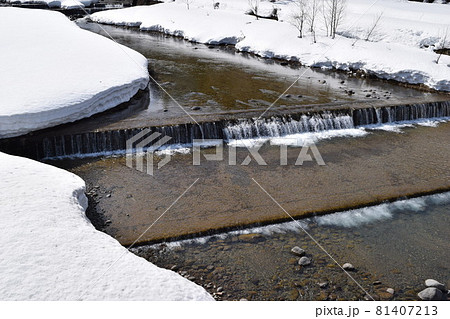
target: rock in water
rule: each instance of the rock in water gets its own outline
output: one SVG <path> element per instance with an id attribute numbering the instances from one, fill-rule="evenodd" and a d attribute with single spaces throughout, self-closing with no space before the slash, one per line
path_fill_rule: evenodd
<path id="1" fill-rule="evenodd" d="M 298 262 L 298 264 L 302 266 L 306 266 L 311 264 L 311 259 L 307 257 L 301 257 Z"/>
<path id="2" fill-rule="evenodd" d="M 344 270 L 349 271 L 354 271 L 355 269 L 355 268 L 352 264 L 348 263 L 345 263 L 342 267 Z"/>
<path id="3" fill-rule="evenodd" d="M 443 300 L 443 295 L 442 291 L 434 287 L 430 287 L 428 288 L 427 288 L 418 293 L 418 295 L 421 300 L 432 301 L 436 301 Z"/>
<path id="4" fill-rule="evenodd" d="M 301 248 L 297 246 L 296 246 L 292 248 L 291 251 L 294 254 L 298 256 L 303 256 L 305 254 L 305 250 L 304 250 Z"/>
<path id="5" fill-rule="evenodd" d="M 445 285 L 433 279 L 428 279 L 425 281 L 425 285 L 428 287 L 433 287 L 438 289 L 442 291 L 442 292 L 446 292 L 447 291 Z"/>
<path id="6" fill-rule="evenodd" d="M 320 282 L 319 285 L 320 288 L 323 289 L 327 288 L 328 286 L 328 282 Z"/>

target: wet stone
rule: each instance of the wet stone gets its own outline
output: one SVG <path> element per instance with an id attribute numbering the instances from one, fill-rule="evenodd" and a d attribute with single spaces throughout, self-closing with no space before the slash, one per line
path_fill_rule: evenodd
<path id="1" fill-rule="evenodd" d="M 390 293 L 384 290 L 377 290 L 376 293 L 380 298 L 382 300 L 391 300 L 393 298 L 393 294 Z"/>
<path id="2" fill-rule="evenodd" d="M 434 287 L 429 287 L 425 289 L 418 293 L 418 297 L 422 300 L 429 301 L 436 301 L 443 300 L 444 295 L 441 290 L 438 289 Z"/>
<path id="3" fill-rule="evenodd" d="M 381 281 L 375 281 L 374 280 L 373 285 L 380 285 L 381 283 Z"/>
<path id="4" fill-rule="evenodd" d="M 344 270 L 349 271 L 354 271 L 355 269 L 355 267 L 350 263 L 345 263 L 342 267 Z"/>
<path id="5" fill-rule="evenodd" d="M 428 279 L 425 281 L 425 285 L 428 287 L 433 287 L 438 289 L 442 291 L 442 292 L 446 292 L 446 288 L 445 285 L 433 279 Z"/>
<path id="6" fill-rule="evenodd" d="M 307 266 L 311 264 L 311 259 L 307 257 L 301 257 L 298 262 L 299 265 L 302 266 Z"/>
<path id="7" fill-rule="evenodd" d="M 327 282 L 321 282 L 318 284 L 321 289 L 324 289 L 328 287 L 329 283 Z"/>
<path id="8" fill-rule="evenodd" d="M 297 246 L 296 246 L 291 249 L 291 251 L 292 253 L 298 256 L 302 256 L 305 255 L 305 250 Z"/>

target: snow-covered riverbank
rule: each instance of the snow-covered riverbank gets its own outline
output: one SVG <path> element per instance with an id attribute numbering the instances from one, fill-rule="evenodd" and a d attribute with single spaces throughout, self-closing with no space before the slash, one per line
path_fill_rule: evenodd
<path id="1" fill-rule="evenodd" d="M 0 183 L 1 230 L 0 237 L 0 300 L 203 300 L 212 300 L 208 293 L 202 288 L 171 271 L 159 268 L 129 252 L 111 237 L 95 229 L 85 215 L 87 200 L 84 194 L 85 184 L 82 179 L 73 174 L 57 168 L 27 159 L 0 153 L 0 169 L 2 176 Z"/>
<path id="2" fill-rule="evenodd" d="M 3 45 L 0 51 L 0 60 L 5 62 L 0 66 L 0 138 L 20 135 L 36 130 L 74 121 L 107 110 L 127 101 L 141 89 L 145 89 L 148 82 L 147 59 L 137 52 L 103 37 L 81 29 L 62 14 L 44 10 L 35 10 L 4 7 L 0 9 L 0 41 Z"/>
<path id="3" fill-rule="evenodd" d="M 318 13 L 316 31 L 317 43 L 313 43 L 313 36 L 306 31 L 304 38 L 298 38 L 298 30 L 290 23 L 296 6 L 290 1 L 281 1 L 275 2 L 261 1 L 259 11 L 260 15 L 267 15 L 276 8 L 279 21 L 256 18 L 245 13 L 249 11 L 248 0 L 232 0 L 220 3 L 219 8 L 215 10 L 210 0 L 197 0 L 191 3 L 189 10 L 182 0 L 157 5 L 138 7 L 96 13 L 91 16 L 93 21 L 103 23 L 138 27 L 142 30 L 157 31 L 185 38 L 190 41 L 211 44 L 234 44 L 237 50 L 255 53 L 264 57 L 297 60 L 308 66 L 349 70 L 361 70 L 381 78 L 416 84 L 423 84 L 431 88 L 444 91 L 450 91 L 450 56 L 442 56 L 439 63 L 435 62 L 438 56 L 432 49 L 441 47 L 446 29 L 449 27 L 450 5 L 409 2 L 405 0 L 394 1 L 380 0 L 376 2 L 361 0 L 348 0 L 345 18 L 338 30 L 336 39 L 327 38 L 321 12 Z M 375 18 L 382 13 L 382 18 L 367 42 L 364 39 Z"/>
<path id="4" fill-rule="evenodd" d="M 86 183 L 80 178 L 63 170 L 27 159 L 0 153 L 0 205 L 1 209 L 0 228 L 0 300 L 212 300 L 211 296 L 202 288 L 173 272 L 158 267 L 130 253 L 113 238 L 96 230 L 86 216 L 87 199 L 84 193 Z M 36 130 L 80 119 L 116 106 L 127 101 L 148 83 L 147 60 L 140 54 L 105 38 L 80 29 L 63 15 L 56 12 L 10 8 L 0 8 L 0 61 L 0 138 L 23 134 Z"/>
<path id="5" fill-rule="evenodd" d="M 15 4 L 23 4 L 27 5 L 31 4 L 36 5 L 46 5 L 50 8 L 74 9 L 76 9 L 87 7 L 99 2 L 99 0 L 6 0 L 6 3 Z"/>

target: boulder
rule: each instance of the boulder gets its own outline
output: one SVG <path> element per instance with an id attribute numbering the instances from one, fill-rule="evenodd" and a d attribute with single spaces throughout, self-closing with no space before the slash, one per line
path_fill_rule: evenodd
<path id="1" fill-rule="evenodd" d="M 425 285 L 428 287 L 433 287 L 438 289 L 442 291 L 442 292 L 446 292 L 447 291 L 445 285 L 433 279 L 428 279 L 425 281 Z"/>
<path id="2" fill-rule="evenodd" d="M 443 295 L 442 291 L 434 287 L 429 287 L 425 289 L 418 293 L 418 297 L 422 300 L 431 301 L 436 301 L 443 300 L 444 295 Z"/>

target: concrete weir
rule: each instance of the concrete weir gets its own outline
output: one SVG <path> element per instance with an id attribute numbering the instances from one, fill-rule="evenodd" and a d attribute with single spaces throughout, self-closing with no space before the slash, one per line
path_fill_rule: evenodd
<path id="1" fill-rule="evenodd" d="M 226 112 L 202 113 L 178 115 L 174 117 L 165 115 L 162 111 L 156 118 L 131 117 L 132 113 L 143 108 L 148 104 L 148 94 L 141 92 L 131 101 L 114 111 L 98 115 L 91 118 L 30 134 L 22 137 L 0 140 L 0 150 L 12 154 L 24 156 L 34 159 L 64 158 L 120 154 L 126 152 L 126 141 L 143 130 L 148 128 L 152 132 L 158 132 L 172 138 L 167 144 L 192 144 L 194 139 L 220 139 L 224 140 L 278 136 L 290 134 L 352 128 L 376 124 L 400 122 L 422 119 L 450 117 L 450 101 L 447 95 L 426 95 L 419 99 L 395 101 L 356 102 L 350 103 L 311 105 L 295 107 L 272 107 L 260 117 L 264 110 L 238 110 Z"/>
<path id="2" fill-rule="evenodd" d="M 403 134 L 381 131 L 374 131 L 362 138 L 339 138 L 322 141 L 317 145 L 326 164 L 322 167 L 310 161 L 301 166 L 291 165 L 280 166 L 279 147 L 265 146 L 258 151 L 269 165 L 239 165 L 249 153 L 244 149 L 237 149 L 237 165 L 230 165 L 225 161 L 202 161 L 200 166 L 192 165 L 192 154 L 179 154 L 152 176 L 126 166 L 124 157 L 105 157 L 101 155 L 124 152 L 127 139 L 146 128 L 172 136 L 171 143 L 191 143 L 194 138 L 210 138 L 226 140 L 276 136 L 295 133 L 323 131 L 421 119 L 450 117 L 450 101 L 447 95 L 426 94 L 421 98 L 290 107 L 272 107 L 260 120 L 261 109 L 224 112 L 196 113 L 194 117 L 199 126 L 186 114 L 173 116 L 171 112 L 162 112 L 150 118 L 132 116 L 148 105 L 148 94 L 142 92 L 128 104 L 92 118 L 12 139 L 0 140 L 0 150 L 39 159 L 52 158 L 67 158 L 51 163 L 76 173 L 86 181 L 90 202 L 89 215 L 97 226 L 125 245 L 129 245 L 139 238 L 138 243 L 157 242 L 220 232 L 238 228 L 285 221 L 290 219 L 253 180 L 258 182 L 291 216 L 298 218 L 350 209 L 394 200 L 450 190 L 450 149 L 448 145 L 450 123 L 443 123 L 437 127 L 419 127 L 404 130 Z M 287 163 L 293 164 L 298 156 L 299 148 L 288 148 Z M 172 207 L 173 201 L 198 179 L 197 183 Z M 145 231 L 156 219 L 158 224 L 149 231 Z M 159 218 L 169 206 L 171 211 Z M 88 155 L 98 155 L 86 160 Z M 228 156 L 226 147 L 224 157 Z"/>
<path id="3" fill-rule="evenodd" d="M 137 243 L 159 242 L 169 240 L 192 237 L 259 225 L 288 221 L 290 217 L 258 186 L 257 181 L 294 219 L 346 210 L 391 201 L 450 190 L 450 150 L 448 143 L 450 132 L 450 123 L 442 123 L 437 127 L 417 127 L 403 130 L 402 134 L 385 131 L 373 131 L 364 137 L 356 138 L 336 138 L 322 141 L 316 145 L 326 165 L 321 167 L 314 162 L 306 162 L 301 166 L 294 165 L 300 151 L 297 147 L 287 148 L 287 165 L 280 165 L 280 149 L 275 146 L 264 145 L 258 152 L 268 165 L 260 166 L 253 159 L 249 165 L 240 165 L 249 153 L 245 148 L 237 148 L 237 165 L 229 165 L 227 161 L 207 161 L 201 155 L 201 166 L 192 165 L 192 154 L 177 154 L 164 167 L 154 170 L 153 176 L 126 166 L 124 157 L 97 158 L 88 160 L 55 161 L 51 163 L 70 170 L 87 181 L 87 191 L 91 198 L 89 216 L 104 219 L 95 225 L 125 245 L 129 245 L 138 239 Z M 223 156 L 226 160 L 229 155 L 226 147 Z M 215 154 L 215 150 L 204 149 L 206 153 Z M 174 204 L 175 200 L 186 191 L 184 195 Z"/>

